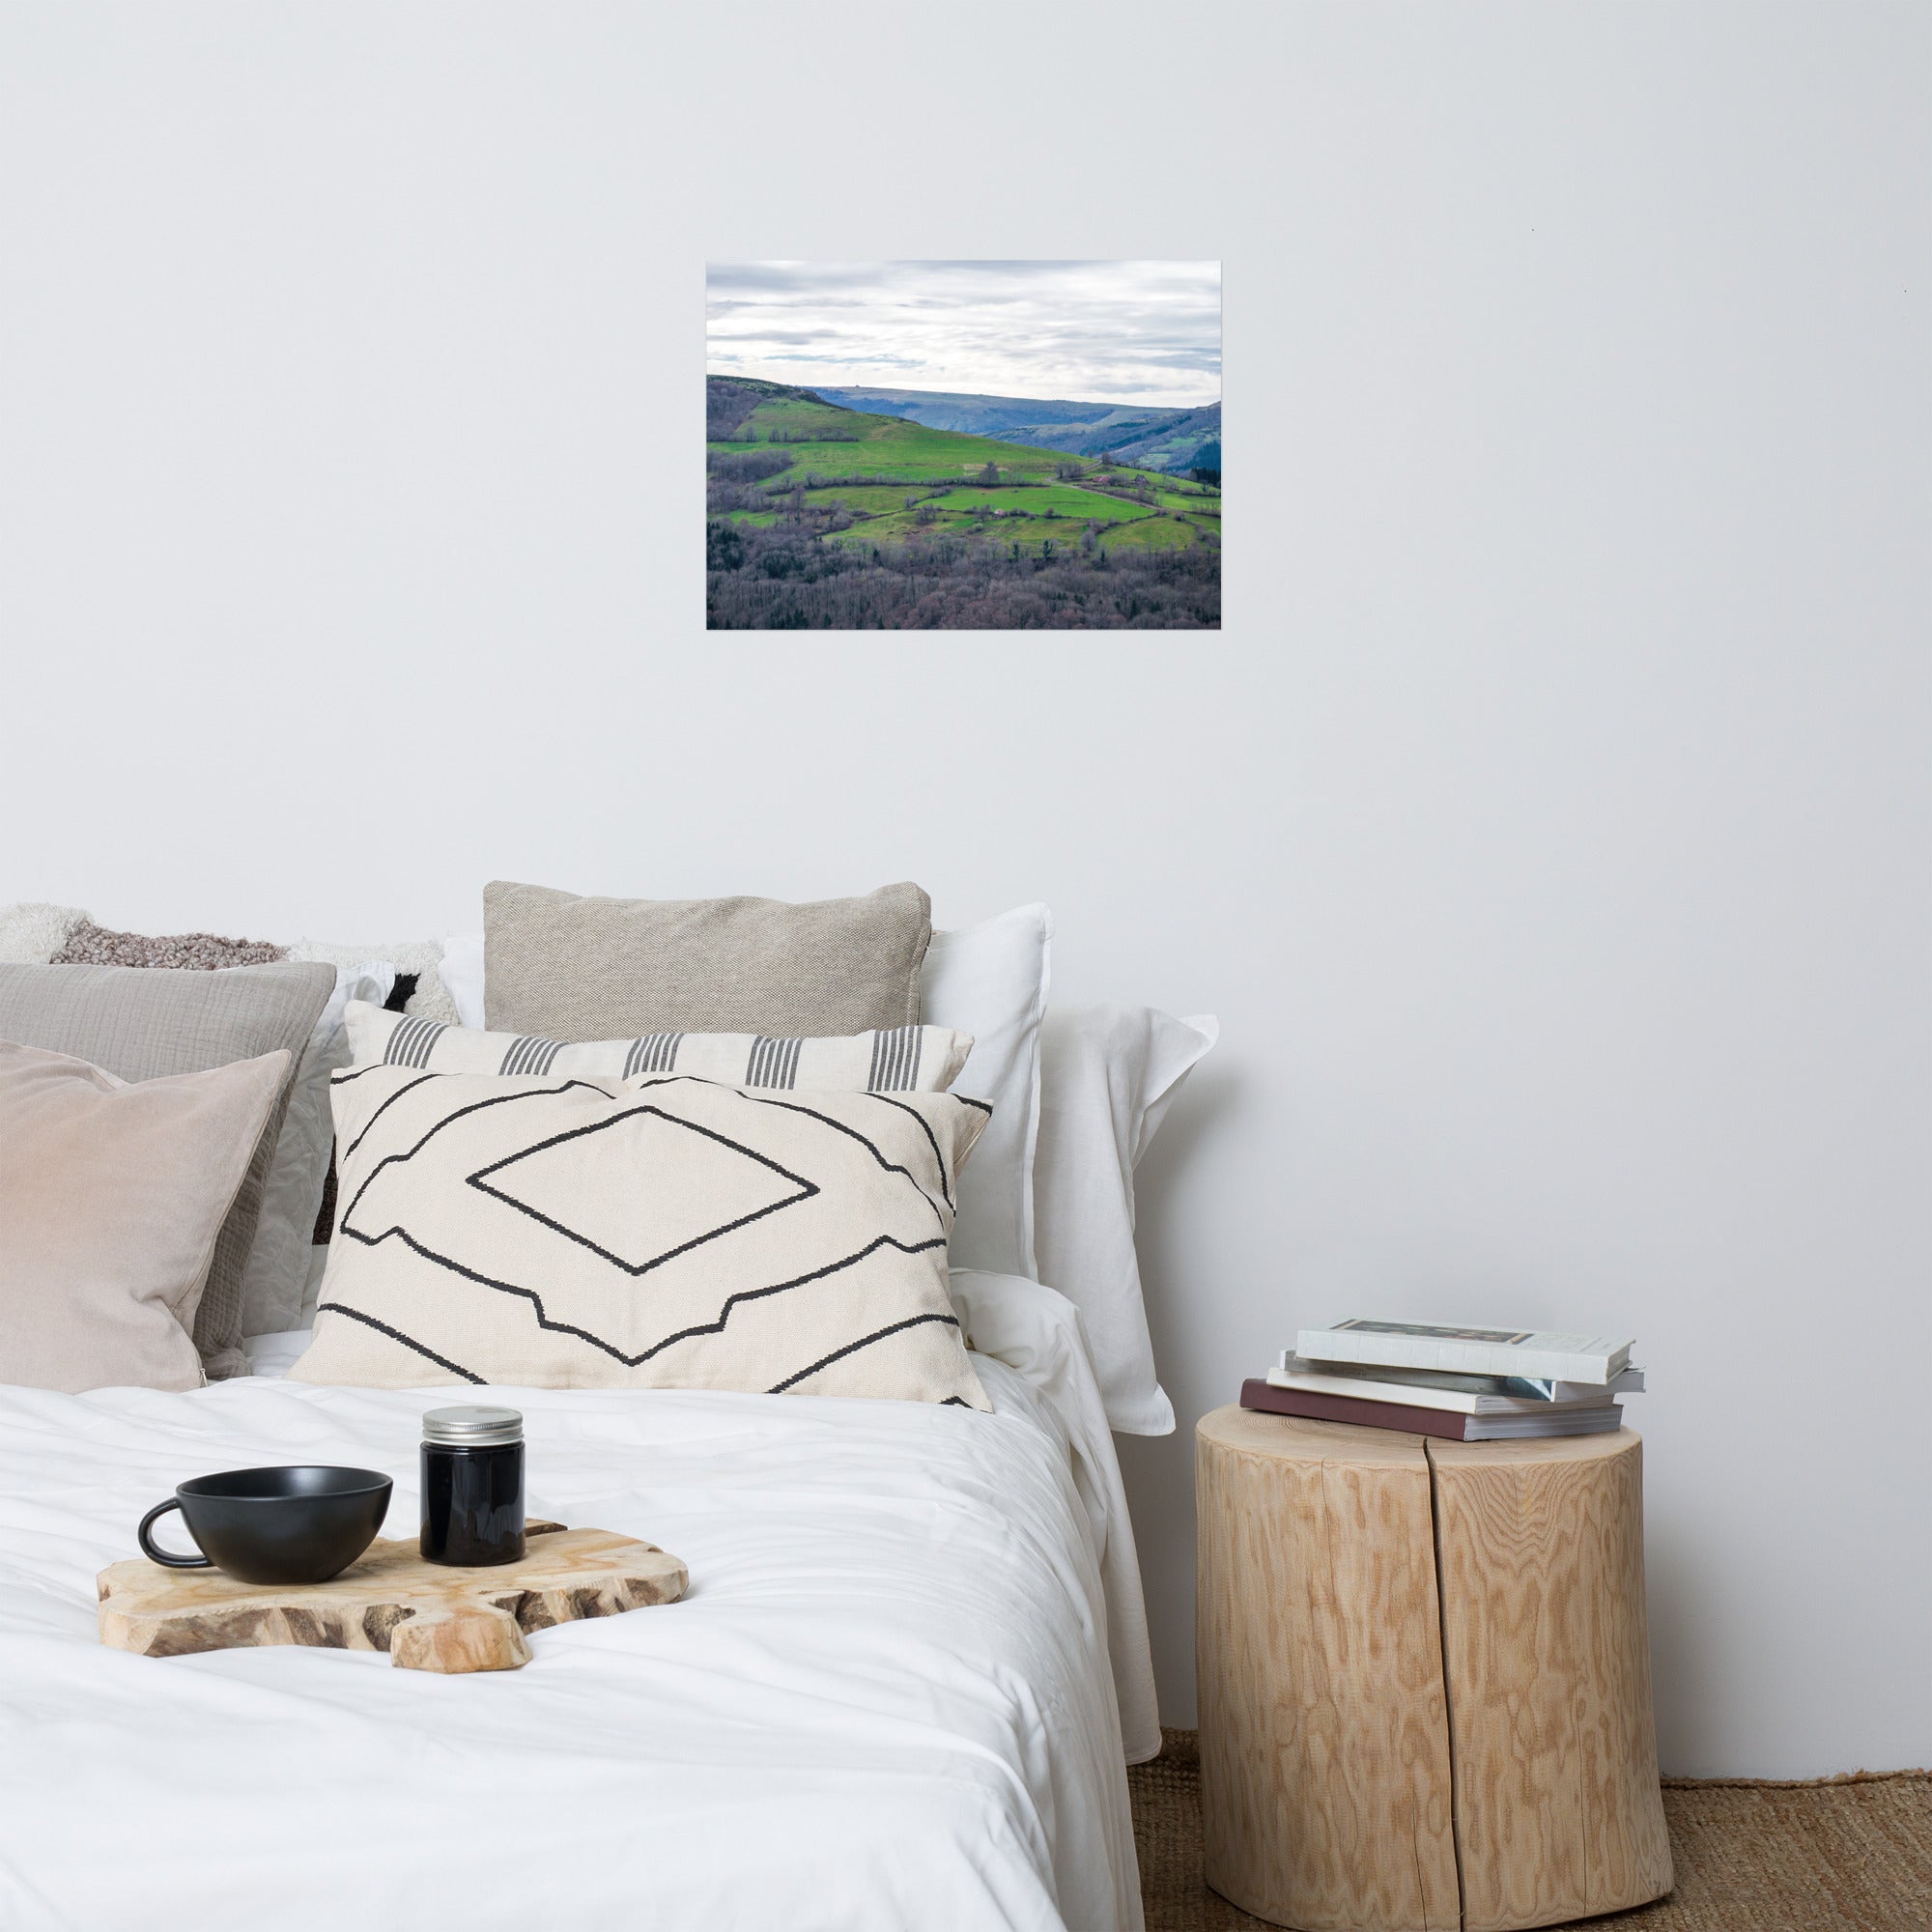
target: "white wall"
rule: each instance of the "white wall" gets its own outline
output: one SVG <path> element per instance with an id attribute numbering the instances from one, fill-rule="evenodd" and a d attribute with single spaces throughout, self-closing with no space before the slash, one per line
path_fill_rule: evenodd
<path id="1" fill-rule="evenodd" d="M 1 896 L 78 900 L 110 923 L 378 938 L 474 925 L 487 876 L 648 895 L 835 895 L 915 874 L 952 923 L 1040 895 L 1058 909 L 1060 989 L 1221 1012 L 1225 1040 L 1149 1160 L 1145 1228 L 1157 1339 L 1184 1423 L 1233 1394 L 1299 1323 L 1361 1309 L 1627 1324 L 1642 1341 L 1657 1708 L 1669 1771 L 1783 1775 L 1932 1762 L 1926 1655 L 1927 707 L 1925 628 L 1928 15 L 1921 6 L 1039 7 L 9 7 L 0 18 Z M 1221 256 L 1226 266 L 1232 508 L 1223 636 L 711 637 L 703 633 L 696 494 L 703 260 L 876 255 Z M 1128 1445 L 1170 1721 L 1191 1721 L 1189 1442 Z"/>

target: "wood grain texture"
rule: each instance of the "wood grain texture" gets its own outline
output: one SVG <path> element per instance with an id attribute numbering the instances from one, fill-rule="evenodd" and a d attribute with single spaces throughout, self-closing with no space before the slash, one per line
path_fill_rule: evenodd
<path id="1" fill-rule="evenodd" d="M 1466 1932 L 1508 1932 L 1632 1907 L 1661 1896 L 1673 1882 L 1658 1773 L 1650 1685 L 1643 1558 L 1640 1440 L 1626 1429 L 1615 1435 L 1567 1440 L 1476 1444 L 1431 1441 L 1442 1597 L 1442 1631 L 1457 1787 L 1456 1812 Z"/>
<path id="2" fill-rule="evenodd" d="M 358 1562 L 328 1582 L 297 1587 L 243 1584 L 214 1570 L 173 1571 L 139 1557 L 110 1566 L 98 1577 L 99 1635 L 102 1643 L 144 1656 L 174 1656 L 240 1646 L 295 1644 L 388 1652 L 397 1666 L 448 1673 L 516 1668 L 530 1660 L 526 1634 L 561 1624 L 675 1601 L 688 1585 L 685 1564 L 652 1546 L 595 1529 L 544 1531 L 532 1524 L 525 1559 L 488 1568 L 453 1568 L 424 1562 L 414 1540 L 378 1540 Z"/>
<path id="3" fill-rule="evenodd" d="M 1206 1876 L 1214 1889 L 1251 1914 L 1311 1932 L 1453 1932 L 1460 1922 L 1428 1461 L 1414 1436 L 1224 1407 L 1197 1427 L 1198 1582 L 1197 1645 Z"/>

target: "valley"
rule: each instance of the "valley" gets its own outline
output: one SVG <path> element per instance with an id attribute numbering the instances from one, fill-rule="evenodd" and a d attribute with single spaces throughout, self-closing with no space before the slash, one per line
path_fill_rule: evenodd
<path id="1" fill-rule="evenodd" d="M 1086 456 L 1107 456 L 1123 463 L 1183 475 L 1198 468 L 1219 471 L 1221 404 L 1180 408 L 995 396 L 902 388 L 829 387 L 815 391 L 826 401 L 868 412 L 902 416 L 933 428 L 996 437 L 1011 442 Z"/>

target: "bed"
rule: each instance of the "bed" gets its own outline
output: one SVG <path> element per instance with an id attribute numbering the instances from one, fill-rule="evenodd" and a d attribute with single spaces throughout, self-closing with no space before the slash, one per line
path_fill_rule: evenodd
<path id="1" fill-rule="evenodd" d="M 593 900 L 498 882 L 486 891 L 486 933 L 433 947 L 358 948 L 85 933 L 59 907 L 0 908 L 0 1929 L 546 1928 L 579 1922 L 827 1932 L 1136 1932 L 1143 1919 L 1124 1770 L 1160 1747 L 1140 1579 L 1110 1429 L 1166 1431 L 1133 1249 L 1133 1162 L 1214 1028 L 1128 1008 L 1048 1011 L 1050 916 L 1037 904 L 935 935 L 916 886 L 801 908 L 756 899 L 681 902 Z M 378 1467 L 395 1479 L 386 1533 L 414 1535 L 421 1415 L 471 1384 L 524 1412 L 531 1515 L 655 1542 L 690 1566 L 680 1602 L 541 1632 L 524 1669 L 455 1678 L 397 1669 L 381 1654 L 288 1647 L 140 1658 L 98 1642 L 96 1576 L 134 1552 L 134 1525 L 185 1477 L 270 1463 Z M 698 957 L 735 921 L 764 935 Z"/>
<path id="2" fill-rule="evenodd" d="M 0 1683 L 9 1748 L 0 1758 L 0 1922 L 12 1932 L 86 1928 L 543 1927 L 575 1923 L 858 1932 L 1140 1927 L 1142 1920 L 1123 1765 L 1158 1747 L 1138 1575 L 1104 1412 L 1072 1304 L 1031 1281 L 958 1271 L 952 1283 L 992 1413 L 917 1403 L 680 1391 L 503 1390 L 526 1415 L 532 1513 L 649 1539 L 687 1560 L 693 1583 L 683 1603 L 544 1632 L 525 1670 L 450 1680 L 394 1669 L 384 1656 L 289 1648 L 146 1660 L 96 1642 L 94 1576 L 131 1551 L 133 1523 L 185 1474 L 297 1458 L 380 1467 L 397 1482 L 387 1533 L 409 1535 L 415 1521 L 417 1417 L 450 1391 L 306 1386 L 279 1379 L 293 1349 L 256 1343 L 253 1374 L 186 1393 L 0 1389 Z"/>

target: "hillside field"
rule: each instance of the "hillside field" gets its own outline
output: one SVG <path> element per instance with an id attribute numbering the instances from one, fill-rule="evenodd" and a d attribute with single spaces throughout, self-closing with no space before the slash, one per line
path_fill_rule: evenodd
<path id="1" fill-rule="evenodd" d="M 1155 554 L 1199 554 L 1183 574 L 1191 582 L 1189 628 L 1217 625 L 1221 492 L 1167 474 L 839 408 L 807 392 L 737 378 L 708 380 L 707 496 L 708 550 L 715 628 L 764 628 L 764 624 L 719 623 L 721 579 L 744 574 L 806 583 L 849 575 L 855 558 L 874 572 L 914 576 L 927 601 L 951 580 L 975 582 L 976 624 L 998 600 L 991 580 L 1047 568 L 1063 573 L 1079 557 L 1101 579 L 1117 554 L 1130 576 L 1156 567 Z M 1164 596 L 1144 600 L 1110 580 L 1094 582 L 1071 609 L 1088 629 L 1121 602 L 1122 623 L 1140 623 L 1174 601 Z M 921 621 L 946 623 L 946 612 L 928 610 Z M 800 593 L 791 605 L 831 604 Z M 1199 585 L 1212 585 L 1212 616 Z M 1170 584 L 1179 567 L 1161 563 Z"/>
<path id="2" fill-rule="evenodd" d="M 868 415 L 786 392 L 776 392 L 758 403 L 726 437 L 712 437 L 705 445 L 715 474 L 718 460 L 763 453 L 776 467 L 745 487 L 764 500 L 716 508 L 725 518 L 765 518 L 774 508 L 804 518 L 829 515 L 837 503 L 854 518 L 854 530 L 872 518 L 895 518 L 923 507 L 922 527 L 973 527 L 1009 517 L 1021 526 L 1002 535 L 1029 544 L 1067 532 L 1037 529 L 1044 522 L 1094 524 L 1099 544 L 1115 542 L 1115 526 L 1166 515 L 1181 524 L 1169 542 L 1219 541 L 1221 492 L 1151 470 L 924 426 L 895 415 Z M 995 488 L 980 483 L 990 463 L 999 480 Z"/>

